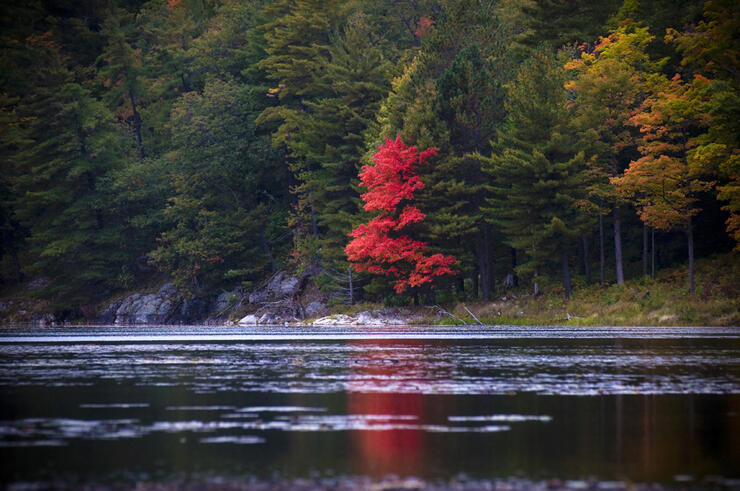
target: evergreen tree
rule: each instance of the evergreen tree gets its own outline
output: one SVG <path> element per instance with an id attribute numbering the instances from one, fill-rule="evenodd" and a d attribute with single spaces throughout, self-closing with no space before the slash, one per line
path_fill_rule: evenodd
<path id="1" fill-rule="evenodd" d="M 344 17 L 343 1 L 337 0 L 327 1 L 317 0 L 306 0 L 292 1 L 284 0 L 265 6 L 264 15 L 271 19 L 260 28 L 265 32 L 267 56 L 257 64 L 276 85 L 269 92 L 278 97 L 279 104 L 265 109 L 258 118 L 258 123 L 262 125 L 272 124 L 277 125 L 273 133 L 273 144 L 284 147 L 289 158 L 289 166 L 297 182 L 294 192 L 297 198 L 296 210 L 298 223 L 297 230 L 304 230 L 304 220 L 310 223 L 311 239 L 307 239 L 303 233 L 298 234 L 296 248 L 311 261 L 318 260 L 316 248 L 319 235 L 317 211 L 318 202 L 310 186 L 305 185 L 310 175 L 317 170 L 314 163 L 303 156 L 301 139 L 295 136 L 309 114 L 307 104 L 327 95 L 328 91 L 323 75 L 323 69 L 329 56 L 332 37 L 336 35 L 338 27 Z M 307 241 L 308 245 L 298 245 Z"/>
<path id="2" fill-rule="evenodd" d="M 525 15 L 525 21 L 528 28 L 522 35 L 522 42 L 532 48 L 544 42 L 556 49 L 566 45 L 596 41 L 603 31 L 603 27 L 612 15 L 616 13 L 622 4 L 622 0 L 533 0 L 528 4 L 521 5 L 522 10 Z"/>
<path id="3" fill-rule="evenodd" d="M 258 134 L 254 121 L 265 104 L 265 88 L 240 85 L 231 80 L 212 79 L 206 83 L 203 93 L 189 92 L 175 104 L 170 122 L 175 150 L 167 155 L 174 192 L 164 213 L 169 226 L 159 239 L 159 246 L 150 255 L 160 268 L 173 274 L 182 289 L 196 293 L 230 279 L 252 280 L 277 267 L 277 257 L 284 244 L 279 238 L 285 235 L 284 175 L 279 174 L 280 153 L 270 145 L 269 137 Z"/>
<path id="4" fill-rule="evenodd" d="M 367 32 L 367 26 L 356 23 L 350 25 L 341 39 L 331 46 L 329 58 L 320 71 L 329 90 L 327 96 L 313 101 L 306 101 L 307 114 L 297 122 L 292 146 L 294 153 L 309 165 L 312 171 L 300 174 L 302 192 L 313 197 L 315 214 L 320 233 L 321 256 L 331 262 L 342 262 L 336 265 L 344 270 L 346 266 L 343 250 L 347 240 L 347 235 L 355 224 L 360 210 L 357 175 L 364 146 L 364 134 L 374 118 L 381 100 L 389 90 L 388 63 L 379 49 L 367 47 L 368 40 L 372 40 L 372 33 Z"/>
<path id="5" fill-rule="evenodd" d="M 506 100 L 507 117 L 503 131 L 491 157 L 479 157 L 490 178 L 492 195 L 487 212 L 491 221 L 500 227 L 509 245 L 528 254 L 528 260 L 517 267 L 520 273 L 531 272 L 534 276 L 536 294 L 538 290 L 537 277 L 543 266 L 557 258 L 561 260 L 565 296 L 569 297 L 571 285 L 568 264 L 568 253 L 585 226 L 587 218 L 582 206 L 585 201 L 588 178 L 586 162 L 583 152 L 578 152 L 574 131 L 568 126 L 571 115 L 566 91 L 563 87 L 564 73 L 557 59 L 541 47 L 522 66 L 510 86 Z"/>
<path id="6" fill-rule="evenodd" d="M 118 246 L 122 240 L 122 231 L 110 214 L 106 197 L 99 189 L 100 183 L 120 162 L 120 141 L 110 123 L 110 113 L 90 95 L 90 91 L 77 81 L 74 73 L 67 69 L 60 45 L 48 34 L 28 38 L 28 46 L 36 61 L 25 72 L 27 84 L 26 93 L 7 109 L 14 119 L 11 123 L 15 131 L 9 182 L 14 198 L 11 204 L 15 219 L 29 231 L 28 247 L 33 259 L 26 271 L 54 280 L 42 293 L 56 301 L 57 308 L 68 308 L 90 300 L 90 296 L 116 286 L 121 265 L 132 260 Z"/>

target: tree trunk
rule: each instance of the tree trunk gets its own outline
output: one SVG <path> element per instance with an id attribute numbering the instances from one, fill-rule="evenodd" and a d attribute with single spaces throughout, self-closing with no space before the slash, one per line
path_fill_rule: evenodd
<path id="1" fill-rule="evenodd" d="M 535 267 L 533 276 L 534 282 L 533 288 L 534 292 L 534 297 L 539 296 L 540 293 L 538 281 L 538 277 L 537 268 Z"/>
<path id="2" fill-rule="evenodd" d="M 310 211 L 311 217 L 312 231 L 314 238 L 318 239 L 319 235 L 317 222 L 315 210 L 313 204 L 310 204 Z"/>
<path id="3" fill-rule="evenodd" d="M 464 296 L 465 290 L 464 281 L 466 280 L 462 276 L 458 278 L 458 293 L 460 297 Z"/>
<path id="4" fill-rule="evenodd" d="M 643 251 L 642 255 L 643 265 L 643 277 L 646 277 L 648 274 L 648 228 L 646 224 L 643 224 Z"/>
<path id="5" fill-rule="evenodd" d="M 591 284 L 591 277 L 589 259 L 589 255 L 588 242 L 587 238 L 584 234 L 582 237 L 583 259 L 583 266 L 587 284 Z"/>
<path id="6" fill-rule="evenodd" d="M 693 295 L 695 290 L 694 279 L 694 252 L 693 233 L 693 229 L 692 220 L 689 216 L 687 224 L 687 234 L 688 252 L 689 274 L 689 292 Z"/>
<path id="7" fill-rule="evenodd" d="M 277 265 L 272 254 L 265 236 L 264 229 L 260 233 L 260 238 L 263 248 L 264 252 L 269 259 L 271 264 L 271 268 L 273 272 L 277 271 Z"/>
<path id="8" fill-rule="evenodd" d="M 489 275 L 487 269 L 488 269 L 485 263 L 485 259 L 479 254 L 478 259 L 480 275 L 480 282 L 481 300 L 490 300 Z"/>
<path id="9" fill-rule="evenodd" d="M 496 285 L 494 272 L 491 257 L 491 251 L 490 253 L 491 246 L 490 231 L 488 226 L 484 225 L 484 257 L 486 265 L 487 273 L 487 277 L 489 297 L 486 298 L 486 300 L 490 299 L 490 296 L 495 295 L 495 285 Z"/>
<path id="10" fill-rule="evenodd" d="M 651 226 L 651 279 L 653 280 L 655 279 L 656 261 L 655 234 L 655 228 Z"/>
<path id="11" fill-rule="evenodd" d="M 473 273 L 471 280 L 472 280 L 471 294 L 471 298 L 476 299 L 478 298 L 479 292 L 479 272 L 476 270 L 474 270 Z"/>
<path id="12" fill-rule="evenodd" d="M 617 284 L 620 285 L 624 284 L 623 264 L 622 257 L 621 230 L 619 211 L 617 206 L 615 203 L 613 212 L 614 226 L 614 236 L 615 258 Z"/>
<path id="13" fill-rule="evenodd" d="M 350 303 L 350 305 L 354 305 L 353 283 L 352 268 L 351 266 L 348 266 L 349 291 Z"/>
<path id="14" fill-rule="evenodd" d="M 23 282 L 25 278 L 18 255 L 18 250 L 14 247 L 12 247 L 11 252 L 14 274 L 16 280 L 19 284 Z"/>
<path id="15" fill-rule="evenodd" d="M 514 288 L 518 287 L 518 277 L 516 273 L 517 261 L 517 254 L 516 249 L 512 247 L 510 250 L 511 252 L 511 256 L 512 278 L 512 282 Z"/>
<path id="16" fill-rule="evenodd" d="M 487 259 L 487 247 L 486 234 L 484 233 L 479 234 L 476 246 L 476 254 L 478 261 L 478 268 L 480 275 L 480 279 L 481 299 L 485 301 L 490 300 L 490 276 L 489 265 Z"/>
<path id="17" fill-rule="evenodd" d="M 562 267 L 563 283 L 565 294 L 565 298 L 568 299 L 570 298 L 571 290 L 571 283 L 569 271 L 568 258 L 567 252 L 563 251 L 562 254 Z"/>
<path id="18" fill-rule="evenodd" d="M 140 157 L 142 160 L 146 157 L 143 143 L 141 128 L 141 119 L 137 109 L 134 95 L 133 90 L 129 90 L 130 103 L 131 103 L 134 122 L 134 130 L 137 143 L 139 147 Z"/>
<path id="19" fill-rule="evenodd" d="M 599 233 L 600 255 L 600 285 L 604 287 L 605 281 L 605 255 L 604 240 L 604 236 L 603 215 L 599 215 Z"/>

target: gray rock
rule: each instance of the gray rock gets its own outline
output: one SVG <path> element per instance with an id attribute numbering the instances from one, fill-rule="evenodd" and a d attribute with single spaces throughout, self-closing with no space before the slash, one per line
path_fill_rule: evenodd
<path id="1" fill-rule="evenodd" d="M 265 313 L 258 319 L 258 324 L 265 325 L 271 325 L 282 324 L 283 320 L 278 316 L 272 313 Z"/>
<path id="2" fill-rule="evenodd" d="M 355 318 L 342 314 L 337 314 L 320 318 L 313 321 L 312 325 L 317 326 L 326 326 L 347 325 L 351 325 Z"/>
<path id="3" fill-rule="evenodd" d="M 160 288 L 157 293 L 147 294 L 146 295 L 137 293 L 126 298 L 121 301 L 115 313 L 115 318 L 113 322 L 117 325 L 126 324 L 148 324 L 165 323 L 177 312 L 177 308 L 180 304 L 179 294 L 175 286 L 171 283 L 167 283 Z"/>
<path id="4" fill-rule="evenodd" d="M 117 311 L 120 306 L 121 302 L 117 301 L 110 304 L 96 319 L 98 323 L 109 324 L 115 323 L 116 319 L 116 315 Z"/>
<path id="5" fill-rule="evenodd" d="M 44 288 L 49 285 L 50 281 L 48 279 L 44 278 L 38 278 L 28 283 L 27 288 L 29 290 L 40 290 Z"/>
<path id="6" fill-rule="evenodd" d="M 249 303 L 254 304 L 262 303 L 268 301 L 268 294 L 267 290 L 258 290 L 249 294 L 249 298 L 248 296 Z"/>
<path id="7" fill-rule="evenodd" d="M 238 321 L 238 325 L 242 326 L 255 325 L 258 323 L 258 317 L 252 314 L 249 314 Z"/>
<path id="8" fill-rule="evenodd" d="M 283 271 L 278 271 L 269 281 L 266 288 L 269 295 L 276 297 L 283 297 L 292 295 L 297 292 L 299 286 L 300 280 L 297 278 L 289 275 Z"/>
<path id="9" fill-rule="evenodd" d="M 171 321 L 186 322 L 190 322 L 202 319 L 208 314 L 208 303 L 206 300 L 199 298 L 191 298 L 183 301 L 180 307 L 178 315 L 171 319 Z"/>
<path id="10" fill-rule="evenodd" d="M 323 316 L 328 313 L 328 307 L 323 303 L 319 301 L 313 301 L 308 304 L 305 308 L 305 313 L 307 317 L 314 317 Z"/>
<path id="11" fill-rule="evenodd" d="M 32 316 L 32 322 L 37 325 L 43 327 L 48 327 L 56 325 L 56 320 L 55 316 L 51 313 L 37 313 Z"/>
<path id="12" fill-rule="evenodd" d="M 238 303 L 241 297 L 242 293 L 241 289 L 238 288 L 231 291 L 225 292 L 221 292 L 216 299 L 214 307 L 217 313 L 226 311 L 228 309 Z"/>

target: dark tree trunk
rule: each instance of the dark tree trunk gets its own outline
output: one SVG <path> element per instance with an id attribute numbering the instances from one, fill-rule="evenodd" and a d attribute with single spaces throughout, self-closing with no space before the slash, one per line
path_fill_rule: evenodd
<path id="1" fill-rule="evenodd" d="M 489 275 L 487 269 L 488 269 L 483 256 L 479 254 L 478 259 L 478 263 L 480 274 L 480 282 L 481 300 L 490 300 Z"/>
<path id="2" fill-rule="evenodd" d="M 619 214 L 619 209 L 615 203 L 613 212 L 614 226 L 614 236 L 615 258 L 616 274 L 617 284 L 622 285 L 624 282 L 621 236 L 621 224 Z"/>
<path id="3" fill-rule="evenodd" d="M 540 292 L 539 288 L 538 277 L 537 268 L 535 267 L 533 276 L 534 284 L 533 286 L 534 296 L 539 296 Z"/>
<path id="4" fill-rule="evenodd" d="M 599 233 L 600 255 L 600 285 L 604 287 L 605 281 L 605 257 L 604 236 L 603 215 L 599 215 Z"/>
<path id="5" fill-rule="evenodd" d="M 143 144 L 142 134 L 141 127 L 142 124 L 140 116 L 137 110 L 135 98 L 132 90 L 129 90 L 129 94 L 133 117 L 135 137 L 139 148 L 140 153 L 140 157 L 142 160 L 146 157 L 145 150 Z"/>
<path id="6" fill-rule="evenodd" d="M 353 282 L 352 267 L 348 265 L 348 273 L 349 287 L 349 291 L 350 305 L 354 305 L 354 299 Z"/>
<path id="7" fill-rule="evenodd" d="M 511 252 L 511 257 L 512 279 L 512 284 L 514 288 L 518 287 L 518 277 L 516 273 L 517 261 L 517 253 L 516 249 L 512 247 L 510 250 Z"/>
<path id="8" fill-rule="evenodd" d="M 567 252 L 564 251 L 562 254 L 562 270 L 564 291 L 566 300 L 570 298 L 571 290 L 571 283 L 569 269 Z"/>
<path id="9" fill-rule="evenodd" d="M 462 276 L 458 278 L 458 292 L 460 296 L 463 296 L 465 292 L 465 288 L 464 283 L 465 280 Z"/>
<path id="10" fill-rule="evenodd" d="M 489 227 L 484 225 L 484 257 L 486 265 L 488 289 L 489 295 L 486 300 L 490 299 L 491 296 L 495 294 L 495 287 L 496 283 L 491 256 L 491 246 L 490 231 Z"/>
<path id="11" fill-rule="evenodd" d="M 689 216 L 686 230 L 687 234 L 688 255 L 689 271 L 689 292 L 693 295 L 695 291 L 694 276 L 694 252 L 693 233 L 693 229 L 692 220 Z"/>
<path id="12" fill-rule="evenodd" d="M 487 236 L 484 230 L 483 233 L 479 234 L 476 246 L 476 254 L 478 261 L 478 269 L 480 274 L 480 278 L 481 300 L 489 300 L 491 295 L 490 285 L 491 281 L 490 266 L 488 257 Z"/>
<path id="13" fill-rule="evenodd" d="M 655 228 L 651 226 L 651 279 L 655 280 L 656 260 L 655 236 Z"/>
<path id="14" fill-rule="evenodd" d="M 646 224 L 643 224 L 643 251 L 642 255 L 643 265 L 643 277 L 646 277 L 648 274 L 648 228 Z"/>
<path id="15" fill-rule="evenodd" d="M 14 247 L 11 248 L 11 254 L 15 278 L 18 283 L 22 283 L 25 278 L 20 262 L 17 249 Z"/>
<path id="16" fill-rule="evenodd" d="M 312 233 L 314 237 L 314 238 L 318 238 L 319 234 L 316 216 L 315 210 L 313 204 L 311 204 L 310 207 L 311 220 L 312 228 Z"/>
<path id="17" fill-rule="evenodd" d="M 478 298 L 479 292 L 479 274 L 478 270 L 474 270 L 473 273 L 471 280 L 472 280 L 471 291 L 471 298 L 476 299 Z"/>
<path id="18" fill-rule="evenodd" d="M 277 265 L 272 254 L 265 236 L 264 229 L 260 233 L 260 238 L 263 248 L 264 253 L 270 259 L 271 268 L 273 272 L 277 271 Z"/>
<path id="19" fill-rule="evenodd" d="M 583 254 L 583 266 L 587 284 L 591 284 L 591 275 L 590 268 L 589 253 L 588 242 L 587 238 L 584 234 L 581 238 Z"/>

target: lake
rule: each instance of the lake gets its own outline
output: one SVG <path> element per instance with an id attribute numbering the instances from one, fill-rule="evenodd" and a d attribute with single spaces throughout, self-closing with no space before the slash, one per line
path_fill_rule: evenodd
<path id="1" fill-rule="evenodd" d="M 422 327 L 346 328 L 150 326 L 146 327 L 8 328 L 0 331 L 0 485 L 17 487 L 114 487 L 307 488 L 480 487 L 622 488 L 631 484 L 740 488 L 740 328 Z"/>

